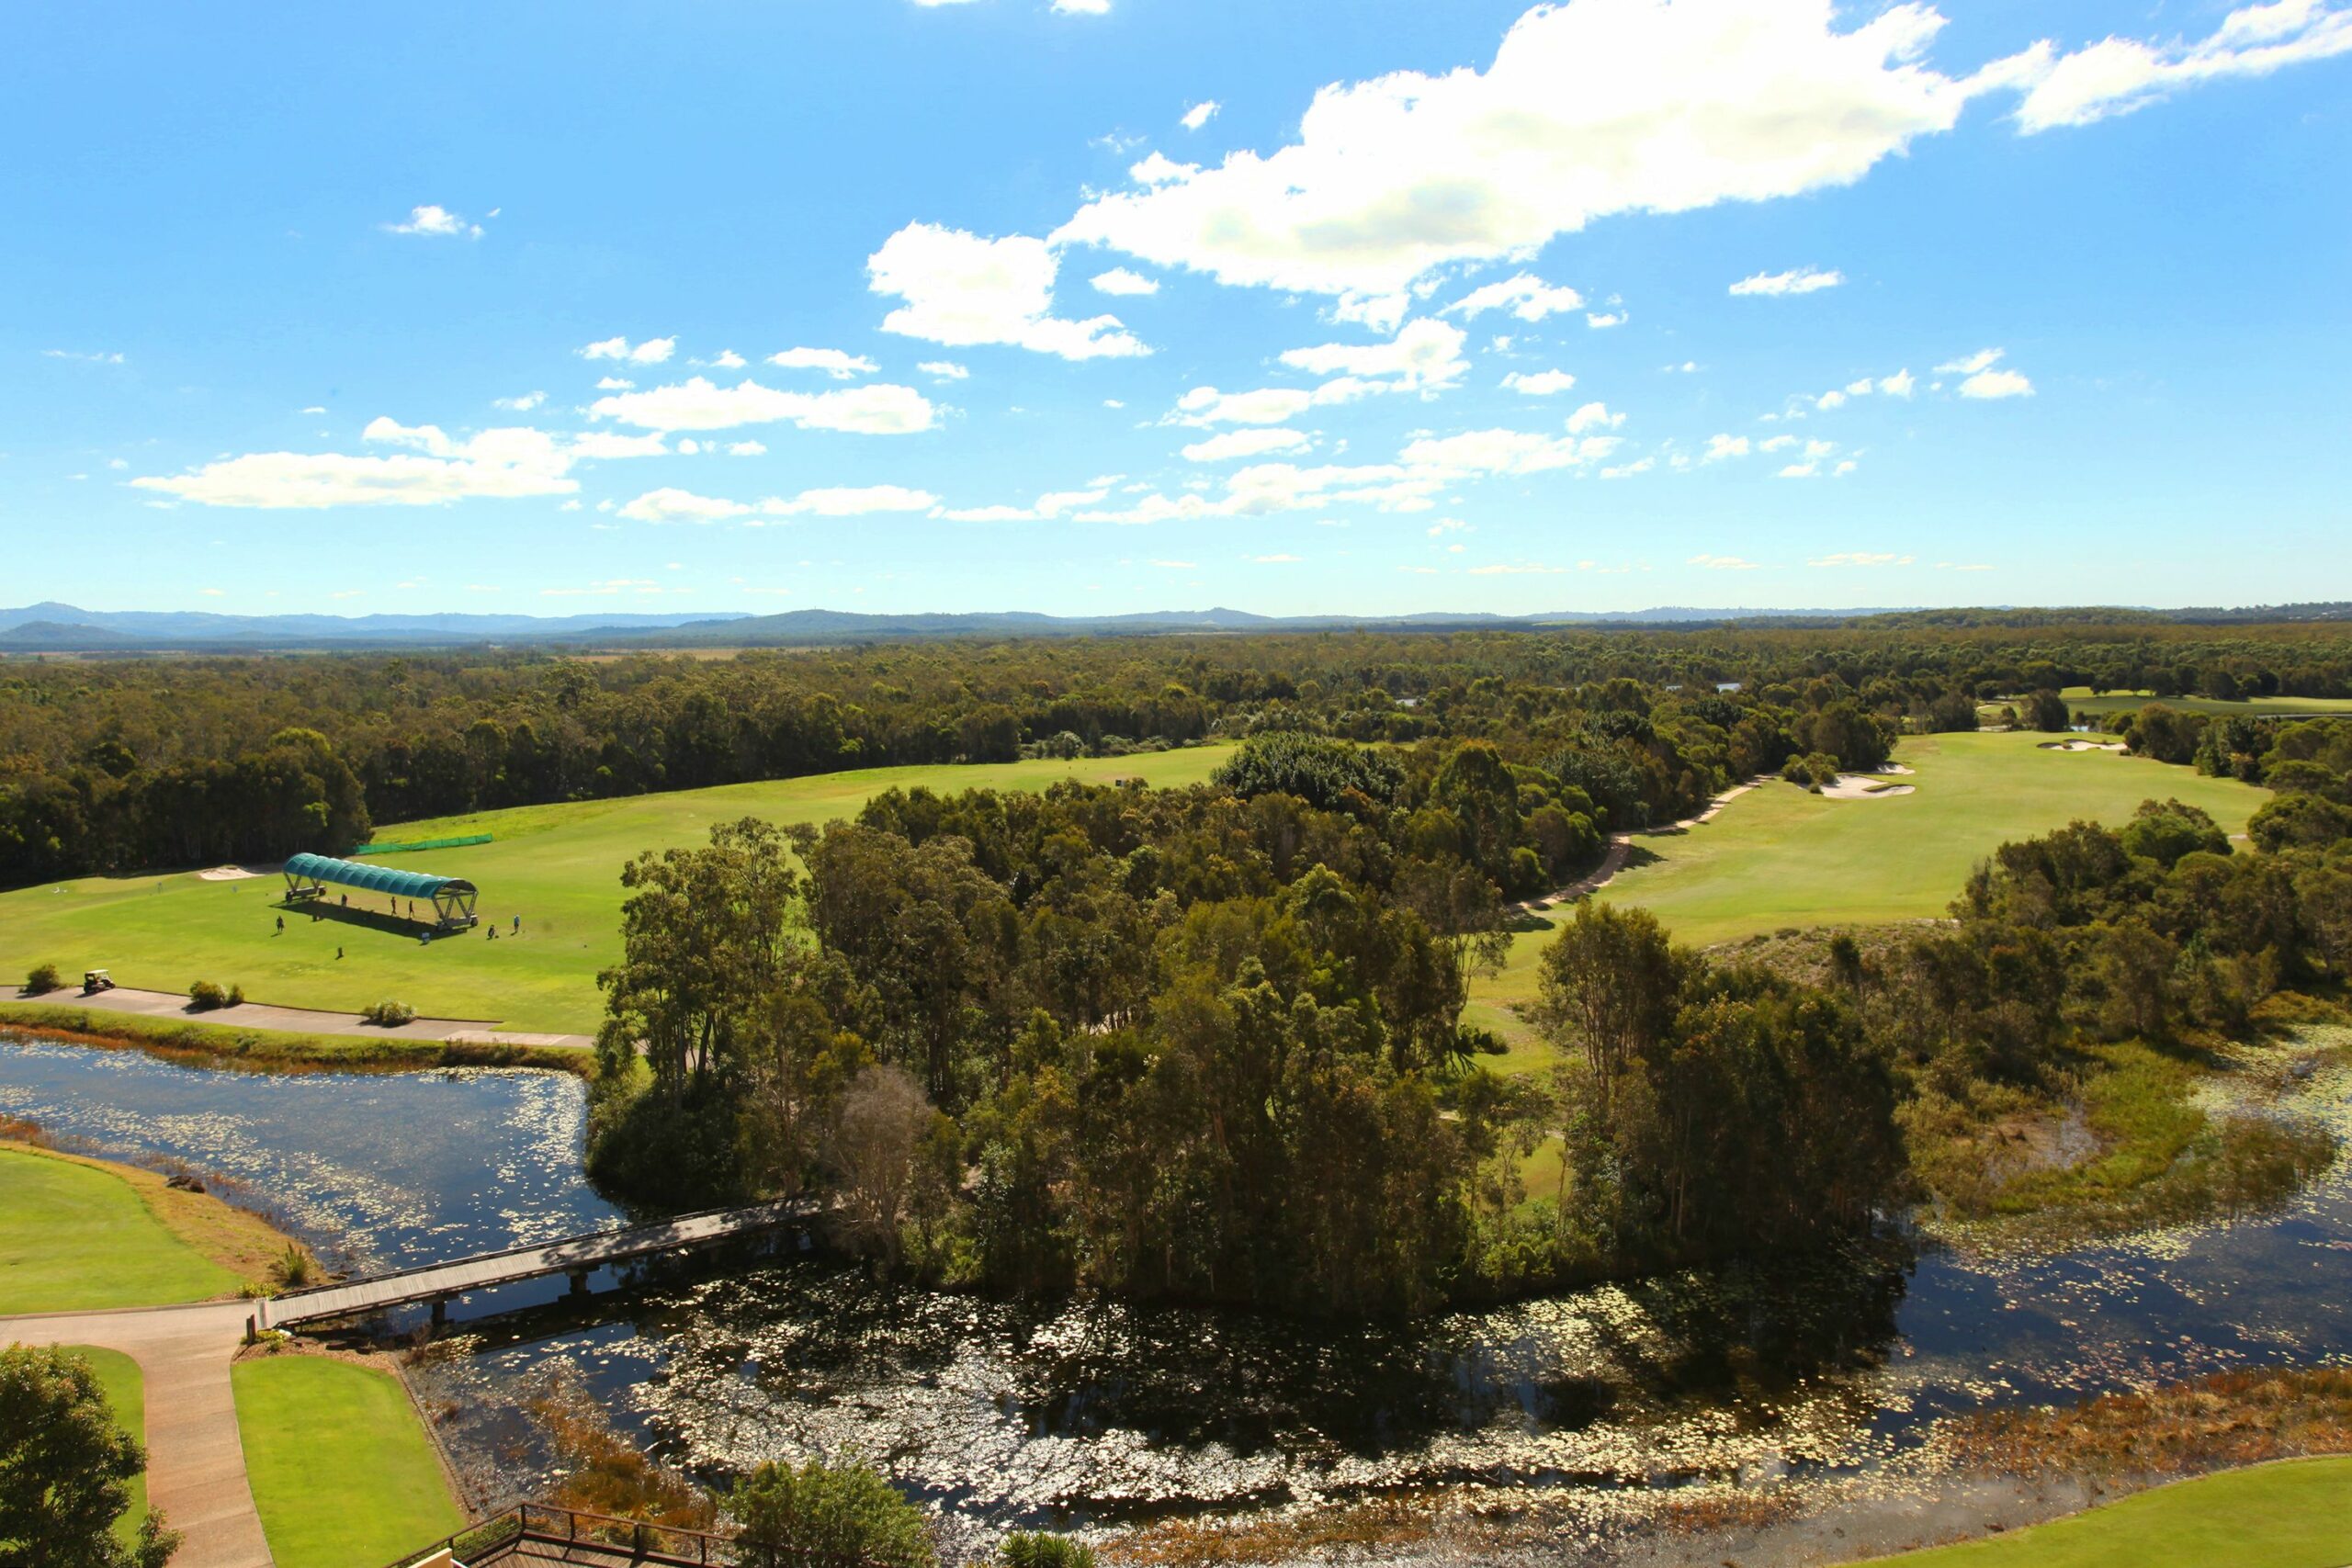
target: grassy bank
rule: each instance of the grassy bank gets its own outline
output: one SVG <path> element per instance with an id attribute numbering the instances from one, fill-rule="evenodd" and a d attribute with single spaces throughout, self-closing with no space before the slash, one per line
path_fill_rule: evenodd
<path id="1" fill-rule="evenodd" d="M 429 1016 L 479 1020 L 534 1032 L 594 1032 L 602 1010 L 594 976 L 619 957 L 620 868 L 638 852 L 703 842 L 712 824 L 751 815 L 779 822 L 822 821 L 852 815 L 872 795 L 890 788 L 1038 790 L 1065 778 L 1100 784 L 1132 776 L 1166 787 L 1204 781 L 1229 749 L 1208 747 L 1114 759 L 881 769 L 611 800 L 527 807 L 379 827 L 379 839 L 394 841 L 491 834 L 492 843 L 395 857 L 385 863 L 473 880 L 484 919 L 503 928 L 496 942 L 481 933 L 420 945 L 412 928 L 378 919 L 383 901 L 355 894 L 350 910 L 333 900 L 319 919 L 288 912 L 283 934 L 276 929 L 283 881 L 276 875 L 211 882 L 194 873 L 83 878 L 0 894 L 0 977 L 18 978 L 35 963 L 53 962 L 69 974 L 107 966 L 120 984 L 183 994 L 197 978 L 241 984 L 251 997 L 275 1004 L 348 1010 L 394 998 Z"/>
<path id="2" fill-rule="evenodd" d="M 2081 818 L 2121 824 L 2144 798 L 2177 798 L 2209 811 L 2228 832 L 2238 833 L 2268 794 L 2256 787 L 2125 754 L 2043 750 L 2044 735 L 1981 733 L 1907 737 L 1897 749 L 1897 761 L 1914 769 L 1909 795 L 1833 801 L 1777 781 L 1737 797 L 1711 822 L 1687 832 L 1635 835 L 1633 863 L 1596 897 L 1650 908 L 1684 942 L 1705 948 L 1793 927 L 1883 924 L 1942 917 L 1974 866 L 2002 842 L 2044 834 Z M 1537 956 L 1558 916 L 1516 937 L 1503 973 L 1475 981 L 1469 1021 L 1494 1029 L 1514 1046 L 1498 1065 L 1505 1071 L 1542 1067 L 1551 1059 L 1515 1011 L 1535 998 Z"/>
<path id="3" fill-rule="evenodd" d="M 173 1190 L 155 1173 L 10 1143 L 0 1143 L 0 1314 L 153 1305 L 226 1297 L 266 1281 L 270 1264 L 291 1242 L 265 1222 L 207 1195 Z"/>
<path id="4" fill-rule="evenodd" d="M 562 1047 L 470 1043 L 396 1037 L 348 1036 L 258 1030 L 100 1011 L 65 1003 L 0 1002 L 0 1029 L 101 1047 L 129 1047 L 259 1069 L 418 1070 L 447 1066 L 529 1066 L 589 1075 L 594 1070 L 592 1053 Z"/>
<path id="5" fill-rule="evenodd" d="M 464 1517 L 450 1497 L 437 1455 L 406 1392 L 395 1377 L 375 1369 L 320 1356 L 280 1355 L 241 1360 L 232 1371 L 239 1425 L 253 1494 L 277 1568 L 378 1568 L 399 1553 L 461 1528 Z"/>
<path id="6" fill-rule="evenodd" d="M 2176 1483 L 2074 1516 L 1998 1537 L 1872 1561 L 1904 1568 L 2147 1568 L 2154 1564 L 2214 1563 L 2237 1568 L 2335 1568 L 2352 1559 L 2352 1458 L 2322 1458 L 2281 1462 Z"/>

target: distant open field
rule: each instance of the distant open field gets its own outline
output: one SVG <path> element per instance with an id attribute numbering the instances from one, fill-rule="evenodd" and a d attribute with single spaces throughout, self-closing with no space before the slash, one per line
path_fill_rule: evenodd
<path id="1" fill-rule="evenodd" d="M 492 833 L 491 844 L 382 857 L 383 863 L 470 879 L 481 887 L 480 914 L 503 933 L 492 942 L 481 931 L 421 946 L 413 931 L 356 919 L 382 906 L 356 893 L 351 912 L 331 907 L 321 919 L 288 912 L 284 935 L 276 934 L 280 877 L 208 882 L 196 874 L 85 878 L 0 894 L 0 978 L 14 983 L 36 962 L 53 961 L 73 979 L 87 967 L 107 967 L 119 984 L 182 992 L 198 978 L 241 984 L 254 1000 L 345 1010 L 397 998 L 429 1015 L 483 1020 L 523 1030 L 592 1033 L 602 1012 L 594 976 L 619 957 L 620 868 L 638 852 L 704 841 L 711 824 L 753 815 L 781 823 L 840 818 L 888 787 L 1038 789 L 1064 778 L 1097 783 L 1138 776 L 1159 787 L 1202 783 L 1227 755 L 1227 748 L 1207 747 L 1117 759 L 880 769 L 602 801 L 536 807 L 379 827 L 379 840 L 404 841 Z M 515 915 L 524 922 L 519 941 L 504 933 Z"/>
<path id="2" fill-rule="evenodd" d="M 2120 753 L 2042 750 L 2046 737 L 2024 732 L 1908 736 L 1897 749 L 1896 761 L 1914 769 L 1912 795 L 1832 801 L 1778 781 L 1740 795 L 1707 824 L 1685 832 L 1635 836 L 1633 863 L 1599 897 L 1651 908 L 1683 942 L 1703 947 L 1792 926 L 1871 924 L 1942 916 L 1973 866 L 2001 842 L 2043 833 L 2080 818 L 2120 825 L 2146 797 L 2173 797 L 2202 807 L 2234 834 L 2267 795 L 2259 788 Z M 1537 956 L 1549 928 L 1519 935 L 1501 976 L 1474 982 L 1472 1020 L 1524 1046 L 1528 1032 L 1507 1008 L 1534 997 Z M 1503 1065 L 1526 1068 L 1545 1060 L 1541 1051 L 1515 1049 Z"/>
<path id="3" fill-rule="evenodd" d="M 2352 698 L 2265 697 L 2236 701 L 2193 696 L 2158 698 L 2147 694 L 2106 693 L 2093 697 L 2086 687 L 2066 687 L 2062 694 L 2071 708 L 2098 714 L 2132 710 L 2155 703 L 2176 710 L 2219 715 L 2240 715 L 2251 716 L 2293 717 L 2326 715 L 2352 716 Z"/>

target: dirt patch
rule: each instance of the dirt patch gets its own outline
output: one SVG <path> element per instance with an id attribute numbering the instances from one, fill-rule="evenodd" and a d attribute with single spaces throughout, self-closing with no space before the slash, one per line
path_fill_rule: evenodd
<path id="1" fill-rule="evenodd" d="M 268 874 L 275 867 L 251 867 L 233 865 L 222 865 L 202 870 L 197 874 L 201 880 L 218 882 L 256 878 Z"/>

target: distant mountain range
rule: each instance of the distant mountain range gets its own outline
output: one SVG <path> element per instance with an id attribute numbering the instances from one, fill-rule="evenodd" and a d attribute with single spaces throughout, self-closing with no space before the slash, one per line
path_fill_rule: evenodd
<path id="1" fill-rule="evenodd" d="M 1763 621 L 1817 622 L 1916 614 L 1932 619 L 1996 615 L 1996 611 L 1915 611 L 1898 607 L 1799 608 L 1660 606 L 1632 612 L 1561 611 L 1520 616 L 1436 612 L 1400 615 L 1269 616 L 1224 607 L 1097 616 L 1060 616 L 1034 612 L 885 615 L 809 608 L 766 615 L 741 614 L 593 614 L 549 617 L 490 614 L 239 615 L 197 611 L 88 611 L 60 602 L 0 610 L 0 652 L 218 651 L 318 649 L 385 649 L 522 644 L 623 648 L 785 646 L 972 636 L 1023 637 L 1355 628 L 1474 629 L 1576 626 L 1665 626 Z M 2208 623 L 2352 619 L 2352 604 L 2339 602 L 2235 609 L 2116 610 L 2115 615 Z M 2090 619 L 2094 611 L 2053 612 L 2067 618 Z"/>

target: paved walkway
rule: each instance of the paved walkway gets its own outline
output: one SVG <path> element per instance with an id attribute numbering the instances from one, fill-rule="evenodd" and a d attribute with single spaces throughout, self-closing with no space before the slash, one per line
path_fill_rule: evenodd
<path id="1" fill-rule="evenodd" d="M 0 1317 L 0 1344 L 85 1345 L 121 1351 L 137 1362 L 144 1378 L 149 1500 L 185 1538 L 172 1568 L 274 1568 L 248 1482 L 231 1382 L 231 1366 L 253 1303 L 230 1302 L 141 1309 Z"/>
<path id="2" fill-rule="evenodd" d="M 72 987 L 36 997 L 16 988 L 9 999 L 217 1025 L 332 1035 L 586 1049 L 594 1046 L 592 1035 L 530 1032 L 497 1030 L 495 1021 L 419 1018 L 399 1027 L 367 1024 L 358 1014 L 250 1003 L 198 1012 L 190 1011 L 186 995 L 119 987 L 87 997 Z"/>

